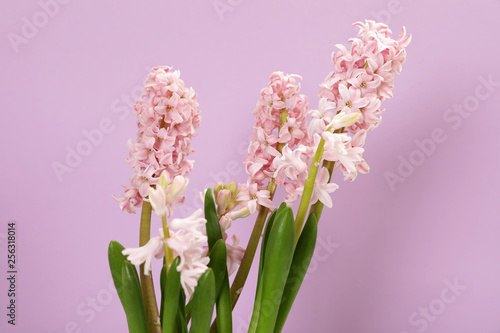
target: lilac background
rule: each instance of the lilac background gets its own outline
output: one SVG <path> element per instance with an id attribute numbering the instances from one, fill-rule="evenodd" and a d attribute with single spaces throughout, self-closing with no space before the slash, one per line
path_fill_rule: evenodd
<path id="1" fill-rule="evenodd" d="M 115 238 L 127 246 L 136 246 L 139 216 L 120 212 L 110 194 L 119 193 L 132 172 L 125 163 L 127 138 L 135 137 L 135 119 L 125 101 L 144 80 L 150 66 L 170 65 L 181 71 L 186 84 L 195 88 L 203 115 L 202 127 L 194 141 L 196 165 L 188 187 L 189 209 L 198 208 L 197 192 L 213 181 L 234 179 L 243 182 L 246 178 L 240 163 L 253 122 L 252 111 L 260 91 L 274 69 L 303 75 L 303 92 L 309 96 L 311 109 L 317 107 L 317 87 L 331 69 L 330 56 L 336 43 L 345 43 L 358 32 L 350 24 L 367 17 L 386 20 L 397 35 L 404 24 L 413 36 L 402 75 L 396 78 L 394 99 L 383 103 L 387 110 L 382 126 L 368 137 L 365 156 L 373 171 L 348 184 L 335 175 L 340 188 L 333 196 L 334 207 L 323 214 L 319 236 L 323 243 L 333 242 L 331 254 L 320 247 L 288 321 L 285 332 L 392 333 L 412 332 L 447 333 L 500 333 L 500 267 L 498 171 L 500 167 L 498 133 L 500 89 L 497 85 L 461 123 L 446 122 L 444 118 L 451 107 L 475 101 L 479 77 L 500 81 L 498 21 L 500 1 L 487 0 L 477 1 L 308 1 L 220 0 L 233 8 L 219 16 L 211 1 L 69 1 L 15 52 L 7 33 L 21 34 L 24 16 L 30 21 L 42 10 L 37 0 L 0 2 L 1 92 L 0 107 L 4 116 L 0 124 L 1 146 L 0 284 L 1 332 L 126 332 L 125 318 L 117 296 L 108 290 L 110 279 L 106 255 L 108 241 Z M 10 219 L 18 222 L 18 306 L 16 327 L 6 325 L 6 224 Z M 94 129 L 107 117 L 114 128 L 60 183 L 50 164 L 65 161 L 67 147 L 74 149 L 86 138 L 81 131 Z M 415 140 L 425 140 L 439 127 L 447 139 L 391 189 L 385 178 L 389 171 L 397 175 L 400 158 L 420 157 Z M 255 284 L 249 283 L 235 312 L 235 332 L 243 332 L 251 309 Z M 423 306 L 440 313 L 428 322 L 410 323 L 409 318 Z M 445 280 L 468 287 L 442 308 L 441 293 L 450 298 Z M 236 222 L 234 229 L 246 243 L 253 219 Z M 87 302 L 97 299 L 94 310 Z"/>

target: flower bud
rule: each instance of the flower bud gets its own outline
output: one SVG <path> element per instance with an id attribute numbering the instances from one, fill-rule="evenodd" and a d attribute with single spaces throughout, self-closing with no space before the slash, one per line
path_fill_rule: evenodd
<path id="1" fill-rule="evenodd" d="M 345 127 L 349 127 L 351 126 L 359 120 L 361 116 L 361 114 L 357 113 L 346 114 L 343 112 L 341 112 L 335 116 L 329 126 L 330 127 L 331 125 L 331 130 L 334 130 Z"/>
<path id="2" fill-rule="evenodd" d="M 157 215 L 161 216 L 165 216 L 166 215 L 168 211 L 166 195 L 165 191 L 161 186 L 157 186 L 156 190 L 153 186 L 149 187 L 149 200 L 153 209 Z"/>
<path id="3" fill-rule="evenodd" d="M 220 219 L 220 225 L 222 233 L 224 234 L 228 228 L 229 229 L 231 226 L 233 221 L 230 217 L 229 214 L 224 214 Z"/>
<path id="4" fill-rule="evenodd" d="M 236 197 L 237 193 L 238 186 L 236 182 L 235 181 L 231 181 L 224 187 L 227 189 L 231 191 L 231 193 L 232 197 Z"/>
<path id="5" fill-rule="evenodd" d="M 224 182 L 218 182 L 214 187 L 214 197 L 216 198 L 218 195 L 219 191 L 225 188 L 224 184 L 222 183 Z"/>
<path id="6" fill-rule="evenodd" d="M 230 204 L 232 195 L 231 196 L 231 191 L 227 189 L 223 189 L 218 192 L 218 193 L 216 197 L 217 209 L 217 214 L 220 216 L 224 215 L 229 204 Z"/>
<path id="7" fill-rule="evenodd" d="M 250 212 L 247 206 L 242 208 L 234 212 L 232 212 L 228 214 L 230 219 L 235 220 L 239 218 L 243 218 L 248 216 L 252 214 Z"/>
<path id="8" fill-rule="evenodd" d="M 184 191 L 187 186 L 189 182 L 189 179 L 183 176 L 180 176 L 180 175 L 175 177 L 170 187 L 170 189 L 167 195 L 167 201 L 169 202 L 173 202 L 176 198 L 180 196 L 180 194 Z"/>

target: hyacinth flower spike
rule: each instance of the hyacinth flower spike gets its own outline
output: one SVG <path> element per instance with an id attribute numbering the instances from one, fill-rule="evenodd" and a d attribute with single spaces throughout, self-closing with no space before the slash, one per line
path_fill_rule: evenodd
<path id="1" fill-rule="evenodd" d="M 134 175 L 130 179 L 130 187 L 125 187 L 124 194 L 121 198 L 114 197 L 119 203 L 121 209 L 130 213 L 135 213 L 135 208 L 142 206 L 140 233 L 140 247 L 146 245 L 150 240 L 152 204 L 155 205 L 155 214 L 162 216 L 165 233 L 168 238 L 168 228 L 165 228 L 165 219 L 171 216 L 175 207 L 183 202 L 184 197 L 180 195 L 187 184 L 187 176 L 193 168 L 194 162 L 185 158 L 194 152 L 190 142 L 196 135 L 196 130 L 200 125 L 201 116 L 194 90 L 185 86 L 179 72 L 167 66 L 154 67 L 146 80 L 142 96 L 135 101 L 134 110 L 137 117 L 138 130 L 136 144 L 129 140 L 129 147 L 130 153 L 127 162 L 134 171 Z M 158 333 L 162 330 L 158 328 L 159 314 L 151 276 L 144 274 L 145 269 L 141 269 L 140 273 L 142 290 L 150 332 Z M 171 253 L 165 243 L 165 250 L 169 258 Z M 161 177 L 163 184 L 157 186 Z M 185 178 L 175 178 L 181 175 Z M 170 190 L 165 190 L 168 185 Z"/>
<path id="2" fill-rule="evenodd" d="M 318 223 L 324 206 L 333 207 L 332 195 L 340 186 L 331 182 L 332 172 L 340 169 L 345 180 L 354 181 L 358 174 L 368 173 L 370 169 L 363 156 L 368 132 L 380 126 L 383 112 L 382 101 L 393 96 L 394 75 L 400 72 L 406 59 L 406 48 L 412 39 L 404 30 L 396 40 L 387 25 L 369 20 L 353 24 L 359 29 L 358 38 L 350 38 L 351 47 L 337 45 L 338 51 L 332 54 L 332 70 L 320 85 L 318 109 L 310 110 L 307 97 L 300 93 L 300 76 L 275 72 L 270 75 L 268 85 L 261 90 L 254 112 L 253 134 L 244 163 L 248 178 L 244 184 L 220 182 L 203 193 L 205 216 L 200 209 L 185 218 L 173 218 L 176 207 L 183 204 L 194 161 L 186 159 L 194 151 L 190 144 L 202 120 L 194 90 L 185 86 L 179 72 L 165 66 L 153 68 L 146 80 L 143 94 L 134 105 L 138 128 L 136 141 L 128 140 L 129 155 L 127 162 L 133 170 L 129 186 L 125 187 L 121 197 L 115 197 L 121 210 L 132 214 L 141 206 L 140 247 L 124 248 L 117 242 L 111 242 L 108 254 L 113 279 L 126 313 L 130 332 L 187 332 L 190 319 L 190 332 L 232 332 L 231 311 L 240 296 L 261 239 L 261 252 L 254 308 L 248 333 L 281 332 L 306 272 L 315 247 Z M 246 250 L 239 245 L 239 236 L 229 233 L 236 220 L 257 214 Z M 162 288 L 161 319 L 156 300 L 152 277 L 153 257 L 164 261 L 160 280 Z M 150 237 L 152 211 L 163 221 L 158 236 Z M 279 186 L 284 189 L 284 202 L 276 209 L 272 199 Z M 215 303 L 217 319 L 210 329 Z M 229 277 L 236 272 L 233 283 L 229 287 Z M 281 300 L 271 309 L 263 306 Z M 292 207 L 297 202 L 297 214 L 293 213 Z M 139 266 L 139 276 L 133 266 Z"/>

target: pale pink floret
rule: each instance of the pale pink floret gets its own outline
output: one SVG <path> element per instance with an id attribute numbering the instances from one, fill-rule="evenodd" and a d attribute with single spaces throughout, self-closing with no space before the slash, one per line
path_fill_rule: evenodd
<path id="1" fill-rule="evenodd" d="M 359 173 L 366 174 L 369 172 L 370 168 L 367 163 L 363 160 L 360 161 L 356 162 L 355 163 L 355 171 L 350 170 L 346 169 L 344 165 L 341 165 L 340 167 L 344 175 L 344 180 L 354 181 Z"/>
<path id="2" fill-rule="evenodd" d="M 134 207 L 138 206 L 142 204 L 142 198 L 138 193 L 138 192 L 137 188 L 132 187 L 126 188 L 128 187 L 123 186 L 124 190 L 124 194 L 123 197 L 119 198 L 114 195 L 113 196 L 114 199 L 119 202 L 120 208 L 123 211 L 127 211 L 128 213 L 132 213 L 132 214 L 136 212 Z"/>
<path id="3" fill-rule="evenodd" d="M 323 137 L 325 140 L 325 148 L 323 156 L 325 160 L 337 162 L 345 168 L 347 172 L 356 172 L 356 164 L 363 161 L 362 156 L 364 149 L 360 147 L 352 147 L 351 142 L 351 138 L 346 134 L 334 133 L 328 132 L 323 133 Z"/>
<path id="4" fill-rule="evenodd" d="M 283 143 L 287 143 L 291 141 L 294 141 L 302 139 L 305 135 L 305 133 L 301 131 L 300 127 L 297 124 L 297 120 L 293 118 L 288 118 L 286 123 L 282 126 L 280 132 L 279 130 L 279 135 L 278 142 Z"/>
<path id="5" fill-rule="evenodd" d="M 203 213 L 202 209 L 199 209 L 194 212 L 187 218 L 176 218 L 169 222 L 169 229 L 188 230 L 192 230 L 197 231 L 204 226 L 206 222 L 205 218 L 201 217 Z"/>
<path id="6" fill-rule="evenodd" d="M 353 147 L 363 147 L 363 146 L 365 143 L 367 132 L 366 130 L 361 130 L 354 134 L 352 138 L 351 143 Z"/>
<path id="7" fill-rule="evenodd" d="M 328 127 L 328 125 L 333 119 L 337 113 L 336 110 L 336 103 L 331 101 L 326 98 L 320 98 L 319 102 L 319 106 L 317 110 L 311 110 L 308 114 L 312 117 L 308 127 L 308 135 L 312 138 L 314 133 L 321 133 L 325 131 Z"/>
<path id="8" fill-rule="evenodd" d="M 285 191 L 286 195 L 284 199 L 286 204 L 290 207 L 297 201 L 300 196 L 301 192 L 298 190 L 303 187 L 303 183 L 301 187 L 294 183 L 285 183 L 284 186 Z"/>
<path id="9" fill-rule="evenodd" d="M 219 221 L 220 227 L 223 234 L 232 226 L 233 220 L 231 217 L 230 213 L 229 213 L 222 216 L 221 217 Z"/>
<path id="10" fill-rule="evenodd" d="M 150 184 L 157 182 L 158 178 L 157 174 L 155 178 L 156 168 L 152 165 L 148 165 L 145 169 L 140 171 L 135 175 L 131 178 L 131 182 L 132 186 L 136 188 L 138 192 L 143 198 L 147 196 L 149 191 Z"/>
<path id="11" fill-rule="evenodd" d="M 136 265 L 140 265 L 144 263 L 144 274 L 148 276 L 151 269 L 152 258 L 158 251 L 163 249 L 163 242 L 162 237 L 154 237 L 149 240 L 147 244 L 141 247 L 137 248 L 128 248 L 122 251 L 122 254 L 128 255 L 128 259 L 132 264 Z"/>
<path id="12" fill-rule="evenodd" d="M 326 207 L 332 208 L 333 204 L 330 194 L 339 188 L 338 184 L 333 183 L 329 183 L 329 173 L 327 167 L 322 167 L 317 176 L 313 190 L 310 203 L 313 204 L 317 202 L 318 200 L 322 202 Z M 303 189 L 305 188 L 301 187 L 297 189 L 297 193 L 303 194 Z"/>
<path id="13" fill-rule="evenodd" d="M 239 242 L 240 241 L 238 236 L 234 234 L 231 238 L 232 240 L 232 244 L 229 244 L 225 238 L 226 243 L 227 253 L 227 264 L 228 274 L 231 275 L 236 271 L 237 266 L 239 266 L 241 262 L 244 255 L 245 251 L 242 247 L 238 246 Z"/>
<path id="14" fill-rule="evenodd" d="M 348 114 L 355 112 L 360 112 L 360 109 L 368 104 L 368 99 L 364 97 L 361 97 L 361 90 L 356 88 L 352 86 L 348 88 L 345 84 L 340 84 L 339 89 L 340 97 L 337 102 L 337 107 L 343 112 Z"/>
<path id="15" fill-rule="evenodd" d="M 257 209 L 257 205 L 259 205 L 272 209 L 274 208 L 272 201 L 270 199 L 270 192 L 267 190 L 258 190 L 258 187 L 256 183 L 249 183 L 241 185 L 241 191 L 237 194 L 236 200 L 240 202 L 242 206 L 248 207 L 250 213 L 254 213 Z"/>
<path id="16" fill-rule="evenodd" d="M 362 95 L 365 96 L 371 93 L 373 94 L 377 92 L 377 89 L 380 85 L 382 80 L 381 76 L 370 74 L 363 70 L 362 69 L 360 74 L 345 81 L 353 87 L 359 90 Z"/>
<path id="17" fill-rule="evenodd" d="M 277 158 L 273 161 L 273 165 L 275 169 L 274 177 L 278 185 L 284 184 L 285 180 L 285 176 L 290 180 L 294 181 L 305 178 L 306 173 L 307 175 L 308 166 L 306 162 L 307 156 L 307 149 L 305 146 L 301 146 L 298 148 L 292 151 L 288 145 L 283 148 L 281 157 Z"/>

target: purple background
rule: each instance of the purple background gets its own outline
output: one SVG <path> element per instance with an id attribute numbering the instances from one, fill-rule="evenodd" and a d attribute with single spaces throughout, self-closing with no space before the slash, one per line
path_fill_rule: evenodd
<path id="1" fill-rule="evenodd" d="M 500 83 L 498 20 L 500 1 L 412 1 L 408 0 L 310 1 L 219 0 L 232 8 L 219 16 L 211 0 L 199 1 L 72 1 L 58 5 L 58 12 L 46 20 L 38 1 L 2 1 L 0 12 L 1 109 L 4 115 L 0 124 L 2 167 L 1 171 L 0 260 L 0 330 L 10 332 L 126 332 L 126 320 L 117 296 L 108 290 L 110 279 L 106 254 L 108 242 L 115 238 L 127 246 L 137 246 L 139 216 L 122 213 L 110 195 L 120 193 L 132 172 L 126 164 L 127 138 L 135 138 L 135 120 L 125 100 L 136 95 L 134 87 L 141 86 L 150 67 L 165 64 L 181 70 L 183 80 L 197 91 L 203 118 L 198 137 L 194 141 L 196 165 L 190 179 L 187 210 L 176 212 L 179 217 L 198 207 L 197 193 L 214 181 L 234 179 L 242 183 L 246 179 L 241 163 L 253 122 L 252 109 L 272 70 L 303 75 L 302 92 L 309 96 L 311 109 L 317 107 L 318 86 L 331 69 L 330 56 L 336 43 L 345 43 L 358 32 L 350 24 L 366 18 L 385 20 L 397 35 L 404 24 L 413 36 L 402 75 L 395 78 L 394 98 L 383 103 L 387 111 L 382 124 L 367 140 L 365 157 L 373 170 L 352 183 L 344 183 L 338 173 L 334 178 L 341 188 L 333 195 L 334 209 L 325 210 L 318 235 L 323 244 L 334 243 L 319 249 L 284 331 L 288 332 L 383 333 L 496 333 L 500 332 L 500 265 L 498 171 L 500 167 L 498 133 L 500 86 L 484 87 L 479 77 Z M 18 303 L 16 327 L 6 325 L 6 234 L 8 220 L 18 221 Z M 82 131 L 96 129 L 105 118 L 112 122 L 112 129 L 60 182 L 51 166 L 53 162 L 65 163 L 67 147 L 74 149 L 86 139 Z M 249 283 L 235 312 L 235 332 L 243 332 L 251 311 L 255 283 Z M 33 15 L 40 26 L 15 49 L 9 40 L 9 32 L 21 36 L 26 20 L 33 23 Z M 233 231 L 240 234 L 245 245 L 254 217 L 236 222 Z M 428 142 L 436 130 L 445 140 L 427 147 L 428 156 L 420 152 L 415 140 Z M 401 181 L 391 187 L 386 179 L 389 172 L 397 175 L 399 166 Z M 448 111 L 455 105 L 474 110 L 459 116 Z M 409 169 L 400 168 L 402 158 L 420 164 Z M 455 281 L 467 289 L 453 292 L 446 288 Z M 428 319 L 418 313 L 420 308 L 430 307 Z M 154 219 L 155 230 L 161 221 Z"/>

